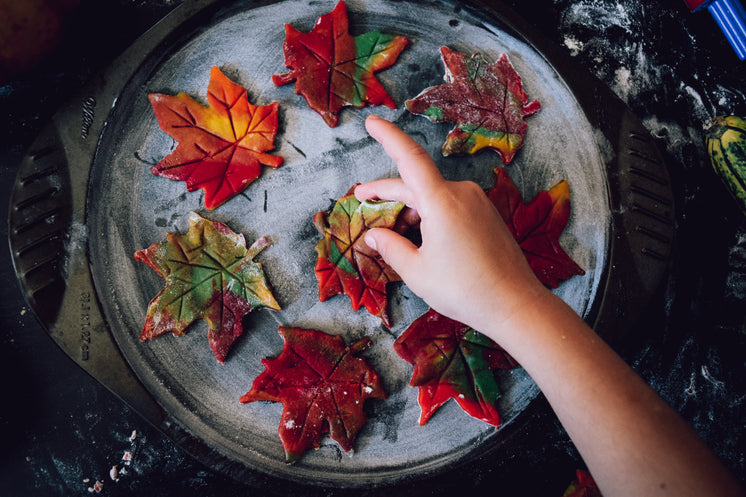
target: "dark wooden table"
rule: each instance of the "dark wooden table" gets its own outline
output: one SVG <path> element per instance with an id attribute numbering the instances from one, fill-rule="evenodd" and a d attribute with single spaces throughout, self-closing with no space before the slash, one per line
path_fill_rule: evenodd
<path id="1" fill-rule="evenodd" d="M 639 341 L 619 352 L 697 430 L 742 482 L 746 479 L 743 451 L 746 443 L 746 220 L 710 168 L 703 144 L 703 122 L 719 113 L 746 116 L 746 62 L 739 62 L 707 12 L 690 14 L 681 0 L 511 0 L 506 3 L 589 70 L 622 99 L 643 122 L 664 153 L 672 179 L 676 204 L 676 240 L 666 277 L 637 325 Z M 195 460 L 70 361 L 48 337 L 21 295 L 6 244 L 0 251 L 3 284 L 0 290 L 0 368 L 4 384 L 0 421 L 0 495 L 88 496 L 96 481 L 104 482 L 100 495 L 179 496 L 258 495 L 251 490 Z M 4 123 L 0 140 L 0 197 L 8 199 L 20 159 L 45 123 L 67 97 L 161 17 L 177 5 L 179 0 L 83 0 L 66 37 L 52 59 L 0 87 L 0 117 Z M 457 475 L 442 490 L 443 495 L 463 486 L 472 495 L 521 492 L 526 495 L 561 495 L 576 470 L 584 465 L 558 422 L 551 415 L 540 418 L 531 436 L 545 443 L 529 457 L 511 456 L 475 481 L 461 481 Z M 116 481 L 109 472 L 116 465 L 120 471 Z M 0 207 L 7 220 L 7 201 Z M 133 456 L 127 465 L 125 454 Z"/>

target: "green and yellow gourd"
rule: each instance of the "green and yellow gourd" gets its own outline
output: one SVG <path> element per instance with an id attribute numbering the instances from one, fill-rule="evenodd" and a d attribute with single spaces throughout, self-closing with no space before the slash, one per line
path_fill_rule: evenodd
<path id="1" fill-rule="evenodd" d="M 741 207 L 742 212 L 746 215 L 746 119 L 735 116 L 718 116 L 708 122 L 706 126 L 706 145 L 713 168 Z"/>

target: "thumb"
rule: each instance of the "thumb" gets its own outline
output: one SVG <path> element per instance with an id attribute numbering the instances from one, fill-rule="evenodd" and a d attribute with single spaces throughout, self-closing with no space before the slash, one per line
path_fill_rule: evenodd
<path id="1" fill-rule="evenodd" d="M 406 281 L 406 275 L 410 273 L 416 263 L 416 258 L 419 252 L 417 246 L 409 240 L 395 232 L 386 228 L 371 228 L 365 235 L 364 240 L 369 247 L 377 251 L 386 263 L 390 266 Z"/>

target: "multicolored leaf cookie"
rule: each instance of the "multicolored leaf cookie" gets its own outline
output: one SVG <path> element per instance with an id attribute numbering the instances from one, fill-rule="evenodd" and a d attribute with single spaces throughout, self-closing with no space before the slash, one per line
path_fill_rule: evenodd
<path id="1" fill-rule="evenodd" d="M 327 432 L 346 452 L 352 450 L 355 437 L 367 420 L 362 406 L 367 398 L 385 399 L 386 395 L 378 375 L 364 358 L 355 357 L 373 344 L 370 338 L 365 337 L 346 347 L 343 338 L 315 330 L 280 327 L 279 331 L 284 340 L 283 351 L 278 357 L 261 361 L 266 369 L 254 381 L 250 391 L 240 398 L 241 404 L 256 401 L 270 401 L 283 403 L 283 410 L 279 425 L 279 435 L 285 451 L 286 462 L 291 463 L 300 458 L 302 454 L 312 446 L 319 448 L 321 437 Z"/>
<path id="2" fill-rule="evenodd" d="M 392 327 L 388 310 L 387 285 L 391 282 L 400 281 L 400 277 L 383 260 L 380 255 L 365 243 L 364 236 L 368 229 L 376 227 L 394 228 L 404 203 L 392 201 L 366 201 L 361 203 L 353 194 L 354 187 L 348 193 L 337 201 L 330 212 L 322 211 L 313 216 L 313 221 L 323 238 L 316 244 L 317 260 L 315 268 L 319 291 L 319 298 L 322 302 L 335 295 L 343 293 L 350 297 L 353 309 L 358 310 L 362 304 L 372 315 L 379 316 L 386 327 Z"/>
<path id="3" fill-rule="evenodd" d="M 495 376 L 497 370 L 514 368 L 518 365 L 511 356 L 489 338 L 466 325 L 442 315 L 431 309 L 411 324 L 394 343 L 394 349 L 401 358 L 415 366 L 410 385 L 419 388 L 418 400 L 421 410 L 419 424 L 424 425 L 445 402 L 452 398 L 471 416 L 498 427 L 501 421 L 496 404 L 501 395 Z"/>
<path id="4" fill-rule="evenodd" d="M 504 168 L 495 168 L 496 178 L 494 187 L 487 191 L 488 196 L 495 206 L 521 248 L 531 268 L 542 283 L 551 288 L 557 288 L 560 282 L 576 275 L 584 275 L 585 271 L 573 261 L 560 245 L 559 240 L 569 220 L 571 207 L 569 185 L 564 179 L 548 191 L 540 191 L 530 203 L 525 204 L 520 193 Z"/>
<path id="5" fill-rule="evenodd" d="M 274 141 L 278 126 L 278 102 L 265 106 L 254 106 L 249 102 L 246 89 L 228 79 L 217 67 L 213 67 L 207 93 L 208 106 L 203 105 L 184 93 L 173 96 L 155 93 L 148 96 L 161 128 L 178 142 L 177 148 L 151 169 L 153 174 L 175 180 L 185 181 L 188 191 L 202 189 L 205 193 L 205 208 L 214 209 L 242 191 L 261 174 L 261 164 L 277 169 L 282 163 L 284 158 L 264 153 L 274 148 Z"/>
<path id="6" fill-rule="evenodd" d="M 441 55 L 446 71 L 446 83 L 426 89 L 416 97 L 406 102 L 406 107 L 410 112 L 428 117 L 432 122 L 452 122 L 457 124 L 447 136 L 442 152 L 445 156 L 461 153 L 473 154 L 486 147 L 496 150 L 500 155 L 504 164 L 509 164 L 523 143 L 527 125 L 523 119 L 539 111 L 541 105 L 535 100 L 528 103 L 528 96 L 523 88 L 521 78 L 514 69 L 506 54 L 501 55 L 497 62 L 489 65 L 479 53 L 469 56 L 441 46 Z"/>
<path id="7" fill-rule="evenodd" d="M 244 236 L 233 232 L 224 224 L 206 219 L 193 212 L 189 215 L 189 231 L 183 235 L 168 233 L 166 242 L 156 243 L 134 254 L 135 259 L 145 263 L 166 280 L 166 287 L 149 303 L 146 320 L 139 340 L 148 341 L 169 332 L 176 336 L 183 335 L 187 327 L 194 322 L 203 319 L 209 323 L 208 339 L 216 359 L 223 364 L 233 343 L 243 334 L 242 317 L 255 308 L 266 307 L 275 310 L 281 310 L 267 284 L 262 265 L 252 260 L 270 244 L 263 236 L 247 249 Z"/>
<path id="8" fill-rule="evenodd" d="M 296 93 L 302 95 L 311 109 L 320 114 L 329 127 L 337 127 L 340 110 L 346 106 L 361 108 L 366 104 L 387 106 L 393 109 L 397 106 L 373 74 L 392 65 L 409 42 L 406 37 L 386 34 L 376 30 L 354 37 L 349 34 L 346 4 L 341 0 L 332 12 L 319 17 L 312 31 L 308 33 L 299 32 L 289 24 L 285 24 L 286 38 L 283 48 L 286 66 L 291 71 L 281 75 L 274 75 L 272 79 L 275 85 L 280 86 L 295 81 Z"/>

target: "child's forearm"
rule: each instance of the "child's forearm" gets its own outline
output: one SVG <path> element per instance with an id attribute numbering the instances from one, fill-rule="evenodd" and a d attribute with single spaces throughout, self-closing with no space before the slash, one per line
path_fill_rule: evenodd
<path id="1" fill-rule="evenodd" d="M 509 322 L 483 331 L 506 348 L 536 381 L 586 462 L 592 474 L 607 497 L 627 495 L 637 497 L 650 495 L 701 496 L 709 495 L 726 496 L 745 495 L 739 485 L 687 424 L 604 343 L 571 309 L 547 290 L 544 296 L 531 304 L 530 312 L 519 313 Z"/>

